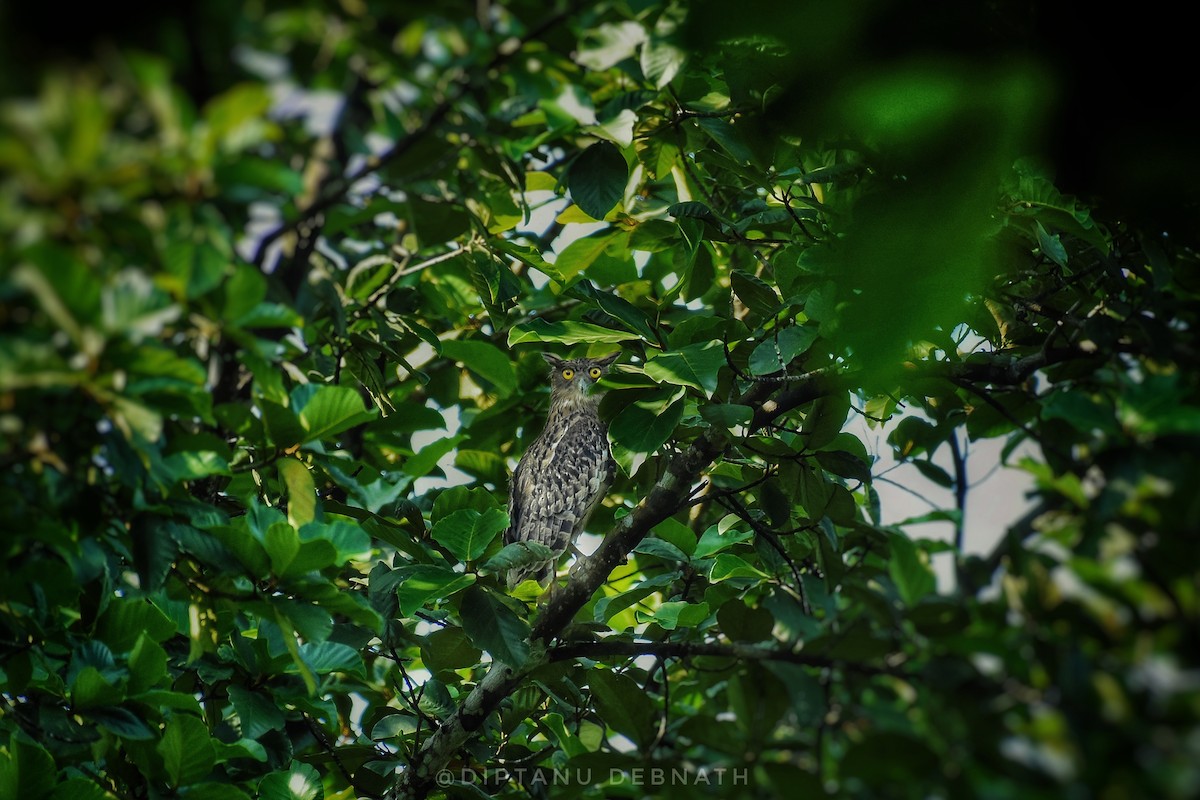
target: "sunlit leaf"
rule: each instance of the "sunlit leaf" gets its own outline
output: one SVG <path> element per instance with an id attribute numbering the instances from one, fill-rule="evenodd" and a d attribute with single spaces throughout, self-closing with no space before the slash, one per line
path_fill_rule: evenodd
<path id="1" fill-rule="evenodd" d="M 727 364 L 721 341 L 710 341 L 688 345 L 677 350 L 658 354 L 647 362 L 644 368 L 645 373 L 656 381 L 695 388 L 709 395 L 716 391 L 720 370 Z"/>

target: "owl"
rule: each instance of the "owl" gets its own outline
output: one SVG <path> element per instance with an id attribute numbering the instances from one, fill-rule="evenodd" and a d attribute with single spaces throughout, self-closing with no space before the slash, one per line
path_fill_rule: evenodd
<path id="1" fill-rule="evenodd" d="M 529 577 L 546 586 L 553 580 L 558 558 L 575 543 L 590 515 L 603 499 L 612 480 L 615 466 L 608 446 L 607 427 L 597 414 L 600 395 L 594 387 L 617 357 L 618 353 L 595 359 L 586 358 L 566 360 L 545 352 L 542 357 L 550 364 L 551 399 L 545 428 L 521 458 L 512 476 L 508 507 L 511 525 L 505 535 L 505 542 L 535 541 L 548 546 L 555 555 L 550 560 L 513 569 L 508 572 L 508 586 L 513 587 Z"/>

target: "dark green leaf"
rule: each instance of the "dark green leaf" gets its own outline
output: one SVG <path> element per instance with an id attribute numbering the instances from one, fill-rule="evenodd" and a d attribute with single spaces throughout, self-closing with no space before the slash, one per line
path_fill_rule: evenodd
<path id="1" fill-rule="evenodd" d="M 765 282 L 750 273 L 735 269 L 731 274 L 731 285 L 734 292 L 745 305 L 760 316 L 765 317 L 774 314 L 780 306 L 780 299 L 775 289 Z M 816 337 L 814 331 L 812 339 Z"/>
<path id="2" fill-rule="evenodd" d="M 626 736 L 638 745 L 645 746 L 651 742 L 658 715 L 654 707 L 641 688 L 629 676 L 597 668 L 589 673 L 588 682 L 596 706 L 607 725 L 617 732 Z"/>
<path id="3" fill-rule="evenodd" d="M 889 539 L 891 554 L 888 563 L 888 571 L 906 605 L 912 606 L 936 588 L 936 579 L 919 548 L 903 534 L 893 533 Z"/>
<path id="4" fill-rule="evenodd" d="M 400 608 L 405 615 L 411 615 L 418 609 L 432 601 L 442 599 L 470 586 L 475 582 L 475 576 L 471 574 L 458 574 L 447 568 L 430 565 L 417 565 L 397 570 L 399 583 L 397 590 Z"/>
<path id="5" fill-rule="evenodd" d="M 460 608 L 464 630 L 476 646 L 492 655 L 494 659 L 514 667 L 520 667 L 529 655 L 529 626 L 506 605 L 482 588 L 472 587 L 463 596 Z"/>
<path id="6" fill-rule="evenodd" d="M 805 436 L 806 445 L 811 449 L 820 449 L 833 442 L 842 429 L 850 410 L 849 392 L 841 391 L 819 398 L 814 404 L 812 410 L 806 415 L 802 429 Z"/>
<path id="7" fill-rule="evenodd" d="M 197 782 L 211 771 L 215 762 L 211 733 L 200 719 L 178 713 L 169 719 L 162 737 L 156 748 L 162 759 L 171 786 L 178 787 Z"/>
<path id="8" fill-rule="evenodd" d="M 283 729 L 286 719 L 271 697 L 236 685 L 230 685 L 229 690 L 229 697 L 238 716 L 242 738 L 257 739 L 269 731 Z"/>
<path id="9" fill-rule="evenodd" d="M 756 346 L 749 359 L 749 370 L 752 375 L 766 375 L 785 370 L 792 360 L 812 346 L 817 337 L 817 330 L 812 327 L 790 327 L 778 331 L 777 335 L 769 337 Z"/>
<path id="10" fill-rule="evenodd" d="M 587 214 L 594 219 L 602 220 L 622 198 L 628 177 L 628 167 L 619 149 L 609 142 L 601 141 L 590 146 L 579 155 L 571 165 L 567 179 L 572 199 Z"/>
<path id="11" fill-rule="evenodd" d="M 0 797 L 39 800 L 48 796 L 56 784 L 56 768 L 52 756 L 40 745 L 15 731 L 10 734 L 6 747 L 7 752 L 0 753 Z"/>
<path id="12" fill-rule="evenodd" d="M 609 431 L 614 457 L 626 474 L 632 474 L 644 456 L 655 452 L 671 437 L 682 418 L 685 404 L 677 391 L 665 389 L 629 404 L 611 421 Z"/>

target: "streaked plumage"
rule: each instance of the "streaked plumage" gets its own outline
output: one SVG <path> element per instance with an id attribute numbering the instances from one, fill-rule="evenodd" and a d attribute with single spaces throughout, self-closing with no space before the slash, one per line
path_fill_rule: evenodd
<path id="1" fill-rule="evenodd" d="M 599 394 L 591 392 L 594 385 L 617 357 L 616 353 L 602 358 L 565 360 L 548 353 L 542 355 L 551 366 L 551 401 L 545 428 L 524 454 L 513 473 L 509 496 L 510 526 L 505 536 L 506 543 L 536 541 L 548 546 L 554 553 L 553 560 L 510 570 L 507 581 L 511 588 L 527 578 L 534 578 L 545 587 L 554 579 L 556 561 L 578 538 L 590 515 L 603 499 L 611 482 L 615 467 L 608 447 L 607 428 L 598 415 Z"/>

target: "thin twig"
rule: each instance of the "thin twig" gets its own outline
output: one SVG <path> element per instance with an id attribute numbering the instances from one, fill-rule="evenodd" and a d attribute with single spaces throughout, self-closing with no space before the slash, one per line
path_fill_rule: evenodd
<path id="1" fill-rule="evenodd" d="M 549 661 L 556 661 L 580 658 L 626 657 L 647 655 L 661 657 L 687 658 L 700 657 L 721 657 L 744 661 L 778 661 L 816 667 L 843 669 L 847 671 L 873 675 L 887 675 L 904 674 L 901 670 L 864 663 L 837 660 L 796 650 L 733 642 L 634 641 L 609 638 L 593 641 L 564 643 L 548 649 Z"/>
<path id="2" fill-rule="evenodd" d="M 746 508 L 735 497 L 716 498 L 718 503 L 730 510 L 750 525 L 758 536 L 768 543 L 784 561 L 788 566 L 795 582 L 804 614 L 811 616 L 812 611 L 800 571 L 798 566 L 783 546 L 774 531 L 754 519 Z"/>

